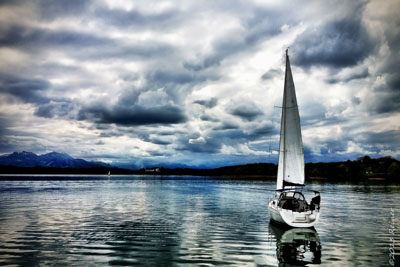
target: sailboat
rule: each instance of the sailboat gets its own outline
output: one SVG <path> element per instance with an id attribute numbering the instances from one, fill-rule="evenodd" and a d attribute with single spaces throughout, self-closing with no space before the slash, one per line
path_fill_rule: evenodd
<path id="1" fill-rule="evenodd" d="M 281 120 L 279 156 L 276 193 L 273 200 L 270 201 L 268 205 L 272 220 L 292 227 L 312 227 L 318 221 L 320 214 L 320 193 L 314 190 L 314 196 L 309 204 L 302 193 L 305 183 L 304 160 L 303 144 L 301 135 L 300 120 L 295 91 L 288 53 L 286 49 L 286 64 L 284 89 Z"/>

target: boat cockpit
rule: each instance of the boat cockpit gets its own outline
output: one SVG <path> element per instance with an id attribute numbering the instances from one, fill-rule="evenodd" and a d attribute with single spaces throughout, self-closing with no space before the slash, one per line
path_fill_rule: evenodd
<path id="1" fill-rule="evenodd" d="M 301 191 L 288 191 L 286 192 L 281 192 L 281 193 L 278 200 L 278 206 L 284 209 L 290 210 L 298 212 L 303 212 L 311 210 L 319 210 L 320 208 L 320 196 L 319 192 L 315 191 L 313 192 L 317 195 L 312 198 L 312 199 L 309 205 Z"/>

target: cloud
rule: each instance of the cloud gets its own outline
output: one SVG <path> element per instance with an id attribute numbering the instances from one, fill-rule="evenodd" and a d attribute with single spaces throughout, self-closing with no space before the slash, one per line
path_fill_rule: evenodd
<path id="1" fill-rule="evenodd" d="M 149 140 L 154 144 L 163 145 L 167 145 L 172 144 L 172 141 L 164 138 L 159 138 L 153 137 Z"/>
<path id="2" fill-rule="evenodd" d="M 66 29 L 47 29 L 18 25 L 10 25 L 2 30 L 0 27 L 0 47 L 12 47 L 20 49 L 33 54 L 42 53 L 45 51 L 60 51 L 67 52 L 69 57 L 84 60 L 98 61 L 106 59 L 120 58 L 131 59 L 138 59 L 148 58 L 171 54 L 173 49 L 169 44 L 155 40 L 139 41 L 132 44 L 123 40 L 120 40 L 95 33 L 89 33 Z M 177 78 L 190 79 L 187 75 L 183 78 L 183 73 Z M 163 78 L 167 75 L 162 73 L 155 73 Z M 175 75 L 170 73 L 170 76 Z"/>
<path id="3" fill-rule="evenodd" d="M 59 101 L 59 102 L 52 101 L 49 103 L 40 104 L 36 109 L 34 113 L 34 115 L 39 116 L 37 117 L 51 118 L 56 117 L 54 116 L 64 117 L 68 116 L 73 108 L 73 104 L 66 102 Z"/>
<path id="4" fill-rule="evenodd" d="M 45 103 L 49 102 L 49 99 L 42 95 L 52 86 L 47 80 L 39 79 L 30 79 L 22 78 L 10 75 L 0 74 L 0 93 L 6 93 L 13 96 L 26 103 Z"/>
<path id="5" fill-rule="evenodd" d="M 375 146 L 379 146 L 379 153 L 383 150 L 391 150 L 395 151 L 399 149 L 400 149 L 400 131 L 392 130 L 388 130 L 390 131 L 374 132 L 365 132 L 361 134 L 361 138 L 365 139 L 365 143 L 368 144 L 375 144 Z"/>
<path id="6" fill-rule="evenodd" d="M 245 18 L 241 23 L 240 27 L 236 27 L 231 29 L 211 44 L 212 48 L 210 52 L 201 55 L 192 60 L 186 60 L 184 63 L 184 67 L 189 70 L 196 71 L 201 71 L 212 67 L 216 67 L 220 65 L 222 61 L 232 56 L 240 54 L 244 51 L 250 50 L 254 48 L 266 39 L 279 34 L 281 25 L 279 21 L 279 16 L 275 15 L 268 10 L 260 7 L 252 8 L 249 10 L 244 5 L 241 11 L 244 13 L 250 12 L 251 14 L 249 18 Z M 237 9 L 238 13 L 238 16 L 240 13 L 240 9 Z"/>
<path id="7" fill-rule="evenodd" d="M 201 120 L 211 122 L 217 122 L 219 121 L 218 118 L 212 116 L 207 114 L 202 114 L 200 117 Z"/>
<path id="8" fill-rule="evenodd" d="M 304 67 L 319 66 L 323 66 L 337 68 L 347 67 L 356 65 L 370 55 L 375 46 L 375 44 L 364 26 L 360 15 L 356 13 L 353 17 L 347 17 L 330 21 L 316 27 L 310 27 L 304 32 L 296 38 L 292 47 L 294 56 L 292 62 L 296 65 Z"/>
<path id="9" fill-rule="evenodd" d="M 370 74 L 367 68 L 365 68 L 361 70 L 344 76 L 345 77 L 340 77 L 330 78 L 325 81 L 328 83 L 333 84 L 341 82 L 343 83 L 347 83 L 354 80 L 362 79 L 366 78 L 370 76 Z"/>
<path id="10" fill-rule="evenodd" d="M 378 113 L 389 113 L 398 112 L 400 109 L 400 74 L 397 70 L 400 63 L 400 55 L 399 51 L 400 41 L 400 32 L 399 28 L 400 24 L 400 19 L 395 14 L 395 10 L 400 7 L 400 3 L 394 2 L 396 3 L 385 3 L 382 9 L 389 13 L 380 20 L 380 25 L 383 29 L 383 33 L 380 37 L 384 48 L 386 49 L 381 49 L 379 54 L 376 56 L 381 58 L 380 68 L 377 68 L 375 74 L 377 78 L 373 88 L 378 96 L 376 100 L 377 104 L 374 111 Z M 376 7 L 372 5 L 370 12 L 373 13 Z"/>
<path id="11" fill-rule="evenodd" d="M 240 129 L 240 126 L 234 123 L 229 121 L 224 121 L 226 122 L 221 123 L 217 126 L 213 128 L 214 130 L 221 131 L 237 129 Z"/>
<path id="12" fill-rule="evenodd" d="M 230 107 L 228 112 L 233 115 L 241 118 L 245 120 L 250 121 L 254 120 L 257 117 L 263 114 L 263 113 L 254 103 L 248 102 L 243 102 L 238 104 Z"/>
<path id="13" fill-rule="evenodd" d="M 97 107 L 84 108 L 79 111 L 78 118 L 80 120 L 88 120 L 97 123 L 108 123 L 128 126 L 158 124 L 171 124 L 182 123 L 186 121 L 186 118 L 182 110 L 175 106 L 142 107 L 141 106 L 123 107 L 115 107 L 114 109 L 110 109 L 101 106 Z"/>
<path id="14" fill-rule="evenodd" d="M 211 98 L 207 100 L 197 100 L 192 103 L 197 104 L 204 106 L 208 108 L 212 108 L 216 106 L 218 102 L 219 101 L 215 98 Z"/>
<path id="15" fill-rule="evenodd" d="M 188 143 L 193 145 L 193 144 L 197 145 L 195 144 L 199 144 L 201 145 L 206 143 L 206 139 L 205 141 L 204 137 L 201 136 L 195 139 L 190 139 L 189 138 Z"/>
<path id="16" fill-rule="evenodd" d="M 35 50 L 52 47 L 69 47 L 73 48 L 80 47 L 87 47 L 105 45 L 112 45 L 113 41 L 107 38 L 81 32 L 69 30 L 51 30 L 19 25 L 10 25 L 2 29 L 0 33 L 0 46 L 13 47 L 17 47 L 29 50 Z"/>
<path id="17" fill-rule="evenodd" d="M 127 11 L 122 9 L 114 9 L 110 10 L 109 8 L 104 7 L 100 8 L 97 8 L 93 15 L 102 22 L 107 25 L 111 25 L 115 27 L 132 28 L 142 30 L 148 28 L 154 29 L 165 30 L 166 28 L 174 26 L 180 22 L 181 13 L 177 10 L 171 9 L 160 11 L 145 12 L 135 9 Z"/>
<path id="18" fill-rule="evenodd" d="M 266 136 L 270 136 L 270 135 L 278 133 L 278 132 L 275 127 L 271 124 L 270 123 L 266 123 L 264 124 L 258 125 L 258 126 L 254 128 L 251 132 L 252 136 L 253 135 L 261 136 L 260 135 Z"/>
<path id="19" fill-rule="evenodd" d="M 272 79 L 276 77 L 280 77 L 284 74 L 283 73 L 281 69 L 270 69 L 270 70 L 264 73 L 261 77 L 262 80 L 268 80 Z"/>
<path id="20" fill-rule="evenodd" d="M 188 139 L 185 143 L 181 143 L 179 147 L 176 149 L 179 151 L 189 151 L 195 153 L 207 153 L 214 154 L 220 152 L 221 146 L 222 148 L 221 143 L 214 139 L 210 139 L 202 137 L 197 138 L 199 139 Z"/>
<path id="21" fill-rule="evenodd" d="M 151 72 L 148 74 L 147 79 L 153 82 L 157 85 L 162 86 L 162 85 L 170 83 L 175 84 L 185 84 L 193 82 L 196 80 L 196 77 L 193 77 L 190 73 L 182 71 L 176 70 L 170 71 L 172 70 L 156 70 L 158 71 Z"/>
<path id="22" fill-rule="evenodd" d="M 88 0 L 77 0 L 63 1 L 41 0 L 36 0 L 39 11 L 40 19 L 51 20 L 62 17 L 71 16 L 75 16 L 82 13 L 87 12 L 91 2 L 93 1 Z"/>

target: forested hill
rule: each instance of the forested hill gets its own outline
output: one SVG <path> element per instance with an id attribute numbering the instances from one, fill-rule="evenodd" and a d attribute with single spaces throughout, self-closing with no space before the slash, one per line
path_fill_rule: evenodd
<path id="1" fill-rule="evenodd" d="M 158 167 L 135 170 L 128 170 L 119 168 L 104 166 L 99 166 L 88 168 L 63 168 L 38 166 L 32 167 L 8 166 L 0 166 L 0 173 L 21 174 L 107 174 L 110 170 L 112 174 L 130 174 L 153 175 L 185 175 L 216 176 L 229 178 L 246 179 L 276 179 L 277 169 L 277 165 L 270 163 L 257 163 L 251 164 L 222 167 L 213 169 L 174 168 L 173 169 Z M 365 156 L 353 161 L 321 163 L 306 163 L 305 168 L 306 180 L 319 179 L 326 179 L 329 181 L 353 181 L 370 179 L 374 180 L 383 179 L 400 183 L 400 161 L 390 157 L 385 157 L 373 159 L 368 156 Z"/>
<path id="2" fill-rule="evenodd" d="M 373 159 L 368 156 L 364 156 L 354 161 L 337 162 L 323 163 L 307 163 L 305 167 L 306 177 L 312 178 L 315 177 L 322 177 L 330 179 L 353 179 L 376 178 L 383 178 L 400 180 L 400 162 L 392 157 L 385 157 Z"/>
<path id="3" fill-rule="evenodd" d="M 376 179 L 382 178 L 386 179 L 395 180 L 400 182 L 400 162 L 394 158 L 388 157 L 373 159 L 368 156 L 365 156 L 353 161 L 321 163 L 305 163 L 305 172 L 306 178 L 311 179 L 345 180 Z M 187 168 L 169 169 L 159 168 L 159 174 L 190 175 L 223 176 L 243 178 L 247 176 L 276 178 L 277 170 L 277 165 L 269 163 L 256 163 L 258 164 L 253 164 L 230 166 L 213 169 L 191 169 Z M 150 169 L 143 169 L 138 172 L 146 173 Z"/>

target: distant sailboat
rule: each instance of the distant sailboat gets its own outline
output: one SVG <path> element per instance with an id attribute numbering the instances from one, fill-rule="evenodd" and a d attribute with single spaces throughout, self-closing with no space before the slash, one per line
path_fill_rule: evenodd
<path id="1" fill-rule="evenodd" d="M 111 173 L 109 170 L 108 175 L 110 178 Z"/>
<path id="2" fill-rule="evenodd" d="M 320 193 L 314 190 L 315 196 L 309 205 L 302 192 L 297 189 L 305 185 L 304 161 L 304 156 L 302 139 L 301 135 L 300 120 L 296 97 L 294 84 L 289 61 L 288 50 L 286 50 L 286 65 L 284 89 L 281 122 L 278 170 L 277 181 L 277 188 L 275 198 L 269 202 L 269 209 L 272 220 L 294 227 L 311 227 L 317 222 L 320 214 Z"/>

